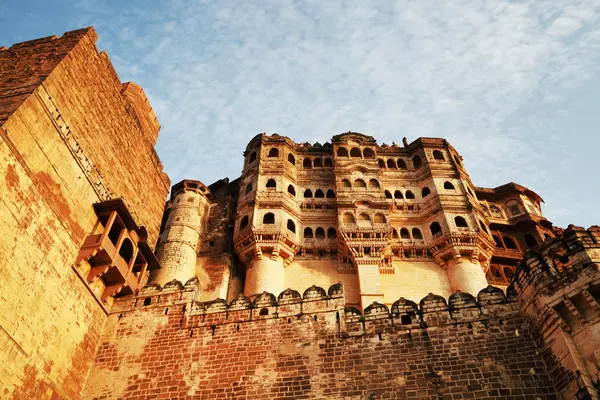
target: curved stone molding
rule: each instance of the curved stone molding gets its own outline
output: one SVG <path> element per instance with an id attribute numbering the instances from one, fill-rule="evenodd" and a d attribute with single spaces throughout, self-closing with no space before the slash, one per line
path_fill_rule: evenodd
<path id="1" fill-rule="evenodd" d="M 302 297 L 298 291 L 289 288 L 279 294 L 278 299 L 279 304 L 294 303 L 302 301 Z"/>
<path id="2" fill-rule="evenodd" d="M 364 315 L 365 319 L 374 318 L 389 317 L 389 310 L 387 306 L 383 304 L 377 302 L 373 302 L 372 304 L 365 308 L 364 313 Z"/>
<path id="3" fill-rule="evenodd" d="M 343 286 L 341 282 L 331 285 L 327 292 L 329 297 L 340 296 L 342 296 L 344 293 Z"/>
<path id="4" fill-rule="evenodd" d="M 496 304 L 504 303 L 506 300 L 504 292 L 499 288 L 495 287 L 491 285 L 489 285 L 480 291 L 477 296 L 477 300 L 481 306 Z"/>
<path id="5" fill-rule="evenodd" d="M 449 297 L 448 304 L 451 310 L 463 309 L 464 308 L 478 307 L 478 302 L 474 296 L 468 293 L 460 292 L 462 291 L 458 290 Z"/>
<path id="6" fill-rule="evenodd" d="M 219 298 L 209 302 L 205 302 L 204 305 L 206 313 L 210 313 L 226 311 L 228 307 L 226 300 Z"/>
<path id="7" fill-rule="evenodd" d="M 161 291 L 162 289 L 161 285 L 157 283 L 149 283 L 144 286 L 144 287 L 140 292 L 140 294 L 145 294 L 156 291 Z"/>
<path id="8" fill-rule="evenodd" d="M 447 302 L 444 297 L 430 293 L 419 302 L 419 308 L 423 313 L 439 311 L 444 311 L 448 310 Z"/>
<path id="9" fill-rule="evenodd" d="M 233 299 L 229 305 L 229 310 L 237 310 L 250 309 L 252 306 L 252 301 L 242 293 L 241 293 L 234 299 Z"/>
<path id="10" fill-rule="evenodd" d="M 323 288 L 314 285 L 307 289 L 306 289 L 303 295 L 303 299 L 308 300 L 326 299 L 327 298 L 327 294 Z"/>
<path id="11" fill-rule="evenodd" d="M 193 276 L 195 277 L 189 279 L 185 284 L 184 286 L 187 287 L 194 287 L 199 285 L 199 279 L 197 276 Z"/>
<path id="12" fill-rule="evenodd" d="M 395 302 L 394 302 L 392 306 L 391 311 L 392 316 L 400 315 L 404 314 L 408 315 L 409 314 L 416 315 L 420 312 L 416 303 L 410 300 L 408 300 L 402 297 Z"/>
<path id="13" fill-rule="evenodd" d="M 254 308 L 275 306 L 279 305 L 274 295 L 265 291 L 259 295 L 255 298 L 253 304 Z"/>
<path id="14" fill-rule="evenodd" d="M 179 280 L 173 279 L 165 284 L 163 287 L 163 291 L 171 291 L 180 290 L 184 288 L 184 286 Z"/>

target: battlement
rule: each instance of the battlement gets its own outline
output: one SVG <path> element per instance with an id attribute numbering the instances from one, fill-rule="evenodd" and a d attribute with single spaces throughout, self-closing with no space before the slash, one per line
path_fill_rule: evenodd
<path id="1" fill-rule="evenodd" d="M 162 286 L 155 284 L 149 284 L 136 296 L 123 297 L 116 300 L 111 313 L 125 317 L 127 313 L 158 309 L 180 308 L 184 311 L 181 329 L 188 329 L 257 321 L 268 319 L 293 319 L 313 318 L 317 321 L 318 315 L 331 313 L 335 314 L 335 318 L 328 320 L 340 323 L 342 335 L 348 337 L 368 334 L 420 329 L 450 325 L 480 323 L 484 326 L 515 314 L 517 310 L 514 295 L 505 296 L 503 290 L 490 286 L 480 291 L 477 297 L 458 291 L 451 295 L 447 301 L 444 297 L 430 293 L 417 304 L 402 297 L 392 304 L 391 308 L 375 301 L 361 312 L 357 308 L 345 306 L 344 290 L 341 283 L 333 285 L 327 290 L 314 285 L 302 293 L 288 288 L 277 296 L 264 292 L 252 300 L 241 294 L 230 302 L 220 298 L 206 302 L 199 302 L 198 278 L 193 278 L 184 284 L 174 280 Z"/>

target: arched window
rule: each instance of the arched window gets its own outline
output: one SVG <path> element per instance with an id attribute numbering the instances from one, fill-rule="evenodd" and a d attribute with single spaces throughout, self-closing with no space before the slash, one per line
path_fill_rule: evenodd
<path id="1" fill-rule="evenodd" d="M 342 147 L 339 147 L 337 151 L 337 156 L 340 157 L 348 157 L 348 152 L 346 148 Z"/>
<path id="2" fill-rule="evenodd" d="M 119 255 L 124 259 L 127 264 L 129 264 L 133 256 L 133 252 L 134 250 L 133 245 L 130 239 L 126 238 L 122 241 L 120 248 L 119 249 Z"/>
<path id="3" fill-rule="evenodd" d="M 342 222 L 345 223 L 350 223 L 354 224 L 356 222 L 354 217 L 353 214 L 349 213 L 344 213 L 342 218 Z"/>
<path id="4" fill-rule="evenodd" d="M 385 190 L 385 197 L 388 199 L 392 199 L 392 194 L 387 190 Z"/>
<path id="5" fill-rule="evenodd" d="M 466 222 L 465 218 L 464 218 L 460 216 L 456 216 L 454 219 L 457 228 L 467 228 L 468 226 L 467 222 Z"/>
<path id="6" fill-rule="evenodd" d="M 445 158 L 442 152 L 438 150 L 434 150 L 433 152 L 433 156 L 435 160 L 445 160 Z"/>
<path id="7" fill-rule="evenodd" d="M 401 191 L 400 190 L 396 190 L 394 193 L 394 198 L 397 199 L 402 199 L 404 198 Z"/>
<path id="8" fill-rule="evenodd" d="M 352 186 L 351 182 L 347 179 L 343 179 L 342 182 L 342 186 L 345 188 L 351 188 Z"/>
<path id="9" fill-rule="evenodd" d="M 327 238 L 332 239 L 337 237 L 337 234 L 335 228 L 329 228 L 327 231 Z"/>
<path id="10" fill-rule="evenodd" d="M 321 189 L 317 189 L 315 192 L 315 198 L 324 198 L 324 194 L 322 190 Z"/>
<path id="11" fill-rule="evenodd" d="M 397 161 L 397 165 L 399 169 L 405 170 L 407 169 L 407 165 L 405 161 L 402 159 L 398 159 Z"/>
<path id="12" fill-rule="evenodd" d="M 292 163 L 291 164 L 295 165 L 295 159 L 294 155 L 290 153 L 289 155 L 288 153 L 288 162 Z"/>
<path id="13" fill-rule="evenodd" d="M 516 244 L 516 243 L 512 237 L 504 236 L 503 235 L 503 240 L 506 248 L 509 249 L 515 249 L 517 250 L 518 248 Z"/>
<path id="14" fill-rule="evenodd" d="M 364 180 L 360 179 L 356 179 L 354 182 L 354 187 L 359 188 L 366 188 L 367 185 L 366 184 Z"/>
<path id="15" fill-rule="evenodd" d="M 312 167 L 312 163 L 310 158 L 304 158 L 303 163 L 303 168 L 307 169 L 311 169 Z"/>
<path id="16" fill-rule="evenodd" d="M 320 239 L 324 239 L 325 237 L 325 232 L 323 228 L 321 227 L 317 227 L 315 233 L 315 238 Z"/>
<path id="17" fill-rule="evenodd" d="M 444 189 L 451 190 L 455 190 L 455 189 L 454 185 L 450 182 L 449 181 L 445 181 L 444 184 Z"/>
<path id="18" fill-rule="evenodd" d="M 386 166 L 385 161 L 382 159 L 378 159 L 378 164 L 379 168 L 385 168 Z"/>
<path id="19" fill-rule="evenodd" d="M 309 239 L 313 238 L 313 229 L 308 227 L 304 229 L 304 237 L 305 239 Z"/>
<path id="20" fill-rule="evenodd" d="M 325 158 L 324 162 L 324 166 L 327 167 L 333 167 L 331 158 Z"/>
<path id="21" fill-rule="evenodd" d="M 421 232 L 418 228 L 414 228 L 413 227 L 412 232 L 413 239 L 423 239 L 423 237 Z"/>
<path id="22" fill-rule="evenodd" d="M 287 222 L 287 229 L 294 233 L 295 233 L 296 230 L 295 225 L 295 224 L 292 219 L 288 219 Z"/>
<path id="23" fill-rule="evenodd" d="M 422 190 L 422 197 L 424 198 L 430 194 L 431 192 L 429 188 L 428 187 L 424 187 Z"/>
<path id="24" fill-rule="evenodd" d="M 502 242 L 498 236 L 494 235 L 491 236 L 493 237 L 496 247 L 501 248 L 505 247 L 504 246 Z"/>
<path id="25" fill-rule="evenodd" d="M 430 230 L 433 237 L 436 237 L 442 234 L 442 230 L 440 225 L 439 222 L 433 222 L 430 226 Z"/>
<path id="26" fill-rule="evenodd" d="M 371 225 L 371 219 L 368 214 L 364 213 L 361 213 L 358 217 L 358 224 L 361 225 Z"/>
<path id="27" fill-rule="evenodd" d="M 529 248 L 532 248 L 537 246 L 537 240 L 530 234 L 526 234 L 524 237 L 525 242 Z"/>
<path id="28" fill-rule="evenodd" d="M 146 306 L 150 305 L 152 300 L 151 297 L 149 297 L 145 299 L 143 305 Z"/>
<path id="29" fill-rule="evenodd" d="M 294 186 L 290 184 L 288 187 L 288 193 L 289 193 L 294 196 L 296 195 L 296 192 Z"/>
<path id="30" fill-rule="evenodd" d="M 487 228 L 483 222 L 484 221 L 479 220 L 479 224 L 481 228 L 484 232 L 489 233 Z"/>
<path id="31" fill-rule="evenodd" d="M 375 152 L 370 148 L 365 148 L 363 152 L 364 159 L 365 158 L 375 158 Z"/>
<path id="32" fill-rule="evenodd" d="M 503 218 L 503 215 L 501 210 L 498 206 L 494 205 L 490 205 L 489 210 L 490 208 L 491 215 L 496 218 Z"/>
<path id="33" fill-rule="evenodd" d="M 374 215 L 374 223 L 386 223 L 386 219 L 384 215 L 385 214 L 378 213 Z"/>
<path id="34" fill-rule="evenodd" d="M 387 159 L 387 167 L 390 168 L 396 169 L 397 167 L 395 161 L 392 159 Z"/>
<path id="35" fill-rule="evenodd" d="M 313 196 L 312 191 L 310 189 L 306 189 L 304 192 L 304 198 L 312 198 Z"/>
<path id="36" fill-rule="evenodd" d="M 335 193 L 332 189 L 328 189 L 326 193 L 326 197 L 329 198 L 334 198 L 336 197 Z"/>
<path id="37" fill-rule="evenodd" d="M 398 231 L 396 229 L 392 229 L 392 237 L 397 239 L 399 237 L 398 235 Z"/>
<path id="38" fill-rule="evenodd" d="M 421 160 L 420 156 L 416 155 L 412 158 L 413 165 L 415 169 L 419 168 L 422 164 L 422 160 Z"/>
<path id="39" fill-rule="evenodd" d="M 252 190 L 252 183 L 248 183 L 246 186 L 245 191 L 246 194 L 250 193 Z"/>
<path id="40" fill-rule="evenodd" d="M 248 216 L 244 216 L 241 220 L 239 229 L 241 230 L 247 227 L 249 222 L 249 218 Z"/>
<path id="41" fill-rule="evenodd" d="M 516 200 L 511 200 L 506 203 L 506 206 L 509 212 L 513 217 L 522 213 L 522 210 L 518 201 Z"/>
<path id="42" fill-rule="evenodd" d="M 408 199 L 415 199 L 415 195 L 411 192 L 413 191 L 407 190 L 405 194 L 405 198 Z"/>
<path id="43" fill-rule="evenodd" d="M 369 182 L 369 188 L 372 189 L 379 189 L 380 187 L 380 186 L 379 182 L 375 179 L 370 179 Z"/>
<path id="44" fill-rule="evenodd" d="M 249 160 L 249 164 L 254 162 L 255 161 L 257 156 L 256 152 L 252 152 L 250 155 Z"/>
<path id="45" fill-rule="evenodd" d="M 269 188 L 276 188 L 276 181 L 273 179 L 269 179 L 267 182 L 266 187 Z"/>
<path id="46" fill-rule="evenodd" d="M 273 213 L 266 213 L 263 218 L 263 224 L 274 224 L 275 222 L 275 217 Z"/>
<path id="47" fill-rule="evenodd" d="M 314 161 L 314 168 L 319 167 L 319 168 L 323 166 L 322 161 L 322 159 L 318 158 L 317 157 Z"/>
<path id="48" fill-rule="evenodd" d="M 405 239 L 411 239 L 410 234 L 407 228 L 401 228 L 400 233 L 400 238 Z"/>
<path id="49" fill-rule="evenodd" d="M 271 148 L 268 154 L 269 159 L 270 158 L 274 158 L 279 156 L 279 152 L 277 148 Z"/>
<path id="50" fill-rule="evenodd" d="M 361 158 L 362 155 L 360 149 L 356 147 L 353 147 L 350 152 L 350 156 L 354 158 Z"/>

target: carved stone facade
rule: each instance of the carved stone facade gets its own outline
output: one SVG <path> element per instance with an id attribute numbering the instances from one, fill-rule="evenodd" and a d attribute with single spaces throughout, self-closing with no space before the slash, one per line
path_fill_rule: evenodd
<path id="1" fill-rule="evenodd" d="M 397 145 L 378 144 L 373 137 L 351 132 L 334 136 L 329 144 L 297 144 L 285 136 L 259 134 L 245 147 L 243 175 L 232 181 L 225 178 L 210 185 L 190 179 L 171 186 L 154 149 L 160 126 L 140 86 L 120 82 L 105 52 L 97 52 L 95 29 L 89 28 L 0 48 L 0 308 L 0 397 L 10 399 L 298 399 L 598 399 L 600 352 L 600 227 L 556 229 L 541 213 L 541 197 L 514 182 L 493 189 L 474 187 L 456 150 L 443 139 L 423 138 Z"/>
<path id="2" fill-rule="evenodd" d="M 200 182 L 184 181 L 174 186 L 157 254 L 163 266 L 159 273 L 159 284 L 175 278 L 183 282 L 197 274 L 206 275 L 205 260 L 196 257 L 201 247 L 214 242 L 205 233 L 214 217 L 233 230 L 222 231 L 233 246 L 219 250 L 236 257 L 237 264 L 228 263 L 218 280 L 206 279 L 204 284 L 218 288 L 208 292 L 230 300 L 243 293 L 251 298 L 265 291 L 277 293 L 287 288 L 302 291 L 316 283 L 324 287 L 342 281 L 346 289 L 348 305 L 364 308 L 375 301 L 390 305 L 401 295 L 416 301 L 432 291 L 447 296 L 457 290 L 475 294 L 490 283 L 500 287 L 507 286 L 524 251 L 541 243 L 545 236 L 554 237 L 553 225 L 542 216 L 540 209 L 541 197 L 514 182 L 494 189 L 477 188 L 473 185 L 456 150 L 445 139 L 421 138 L 403 146 L 378 145 L 373 137 L 350 132 L 332 137 L 331 144 L 297 144 L 285 136 L 261 134 L 252 139 L 246 148 L 243 175 L 232 184 L 228 206 L 214 201 L 209 190 L 195 195 L 206 200 L 201 211 L 190 208 L 194 194 L 180 195 L 182 188 L 192 186 L 204 187 Z M 190 240 L 170 239 L 174 232 L 189 232 Z M 187 273 L 169 273 L 172 264 L 180 269 L 187 265 Z M 217 216 L 206 218 L 209 206 L 220 211 Z M 228 221 L 222 217 L 224 210 L 231 210 Z M 241 277 L 229 287 L 228 278 Z M 180 209 L 194 211 L 181 214 Z"/>

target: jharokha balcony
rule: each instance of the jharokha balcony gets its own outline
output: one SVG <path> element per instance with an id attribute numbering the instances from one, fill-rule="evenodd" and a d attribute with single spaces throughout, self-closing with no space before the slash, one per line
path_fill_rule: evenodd
<path id="1" fill-rule="evenodd" d="M 161 267 L 147 242 L 147 233 L 145 227 L 138 227 L 121 199 L 114 199 L 104 202 L 95 204 L 94 208 L 101 226 L 101 231 L 87 236 L 79 252 L 76 262 L 77 266 L 86 259 L 91 266 L 86 280 L 91 283 L 100 278 L 106 286 L 101 298 L 104 302 L 111 296 L 137 293 L 147 272 Z"/>

